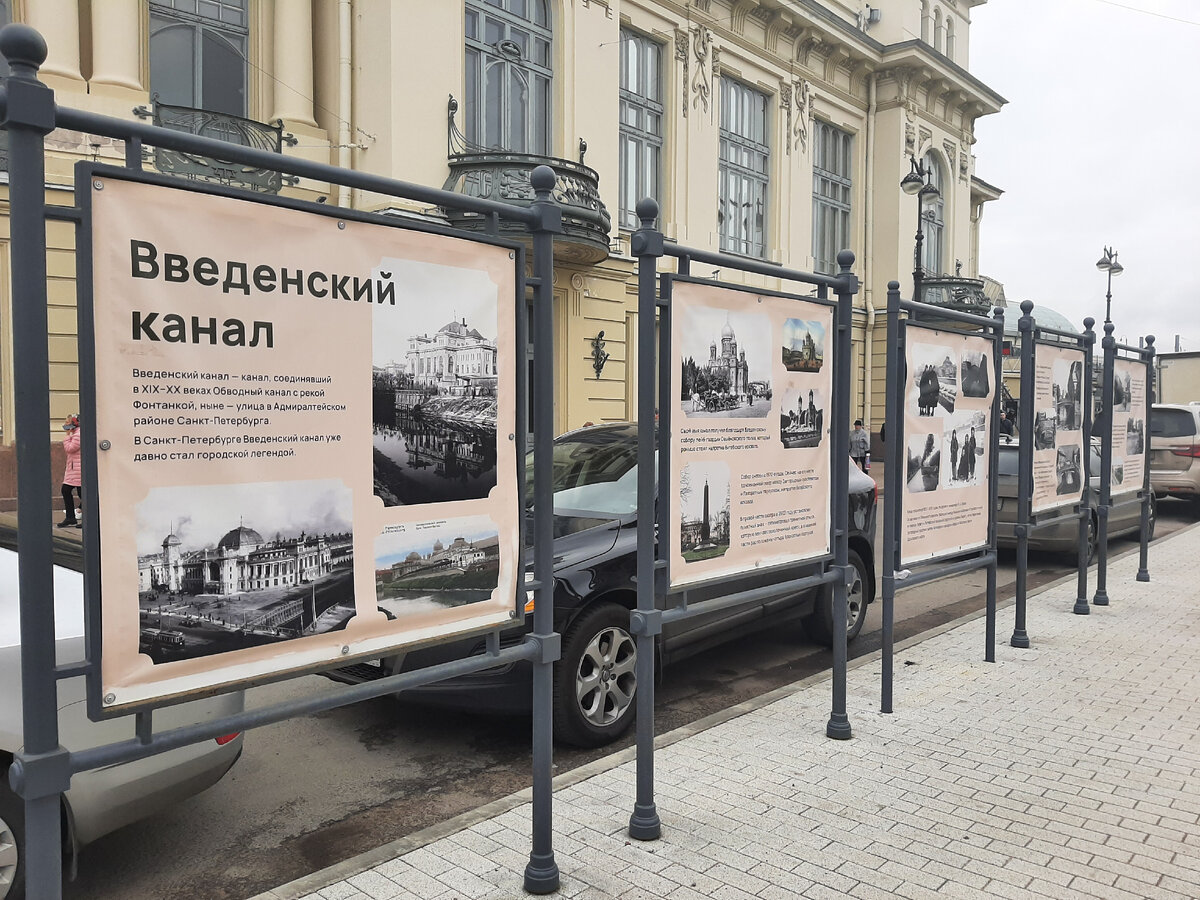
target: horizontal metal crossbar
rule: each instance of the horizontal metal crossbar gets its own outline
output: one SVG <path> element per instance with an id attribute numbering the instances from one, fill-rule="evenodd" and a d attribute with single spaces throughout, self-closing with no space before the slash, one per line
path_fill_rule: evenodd
<path id="1" fill-rule="evenodd" d="M 821 574 L 805 577 L 782 583 L 756 588 L 673 608 L 663 611 L 661 619 L 663 623 L 675 622 L 761 600 L 777 595 L 793 593 L 826 584 L 832 584 L 840 576 L 837 568 L 832 568 Z"/>
<path id="2" fill-rule="evenodd" d="M 815 285 L 823 285 L 837 290 L 844 289 L 848 286 L 844 278 L 804 272 L 787 268 L 777 264 L 758 261 L 722 253 L 691 248 L 666 242 L 663 248 L 664 255 L 725 268 L 731 268 L 752 273 Z"/>
<path id="3" fill-rule="evenodd" d="M 915 573 L 903 578 L 896 577 L 894 586 L 896 591 L 913 587 L 949 576 L 962 574 L 990 566 L 996 561 L 996 554 L 990 551 L 979 556 L 935 567 L 928 570 Z"/>
<path id="4" fill-rule="evenodd" d="M 1063 331 L 1049 327 L 1040 326 L 1035 324 L 1035 339 L 1040 335 L 1048 335 L 1058 338 L 1063 338 L 1069 341 L 1083 345 L 1087 344 L 1087 339 L 1085 335 L 1079 333 Z"/>
<path id="5" fill-rule="evenodd" d="M 993 318 L 954 310 L 919 302 L 901 299 L 900 304 L 900 309 L 912 313 L 930 315 L 938 318 L 951 320 L 975 325 L 982 328 L 994 330 L 1002 330 L 1002 323 Z"/>

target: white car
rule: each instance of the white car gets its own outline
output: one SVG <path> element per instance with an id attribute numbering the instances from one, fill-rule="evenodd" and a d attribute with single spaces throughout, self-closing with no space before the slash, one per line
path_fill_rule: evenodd
<path id="1" fill-rule="evenodd" d="M 149 816 L 194 795 L 220 780 L 239 758 L 243 737 L 238 734 L 177 749 L 133 762 L 75 774 L 62 802 L 64 872 L 73 872 L 77 849 L 124 825 Z M 10 790 L 7 770 L 23 740 L 17 553 L 0 545 L 0 696 L 0 900 L 18 900 L 24 896 L 24 801 Z M 134 738 L 133 716 L 97 723 L 87 719 L 84 678 L 80 677 L 59 681 L 58 712 L 61 746 L 73 751 Z M 81 573 L 56 565 L 53 572 L 58 663 L 74 663 L 83 659 L 83 581 Z M 242 711 L 245 697 L 239 692 L 157 710 L 153 722 L 156 732 Z"/>

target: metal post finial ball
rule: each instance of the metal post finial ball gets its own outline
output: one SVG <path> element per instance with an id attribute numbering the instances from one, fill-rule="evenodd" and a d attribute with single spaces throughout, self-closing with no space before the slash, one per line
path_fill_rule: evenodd
<path id="1" fill-rule="evenodd" d="M 1027 316 L 1031 314 L 1035 304 L 1030 300 L 1028 299 L 1021 302 L 1020 307 L 1022 313 Z"/>
<path id="2" fill-rule="evenodd" d="M 900 284 L 897 280 L 892 280 L 888 282 L 887 289 L 890 291 L 898 291 L 900 288 Z"/>
<path id="3" fill-rule="evenodd" d="M 855 255 L 853 251 L 848 249 L 843 249 L 837 253 L 837 262 L 840 267 L 844 269 L 850 269 L 855 260 Z"/>
<path id="4" fill-rule="evenodd" d="M 1148 349 L 1152 349 L 1155 342 L 1155 335 L 1146 335 L 1145 342 Z"/>
<path id="5" fill-rule="evenodd" d="M 1111 336 L 1115 329 L 1115 325 L 1110 321 L 1104 323 L 1104 331 L 1107 336 Z"/>
<path id="6" fill-rule="evenodd" d="M 654 198 L 647 196 L 637 201 L 635 208 L 636 214 L 644 227 L 653 227 L 654 222 L 657 220 L 660 210 L 657 202 Z"/>
<path id="7" fill-rule="evenodd" d="M 48 52 L 47 45 L 43 37 L 36 29 L 24 24 L 14 23 L 0 29 L 0 52 L 14 69 L 19 71 L 23 67 L 34 72 L 45 62 Z"/>
<path id="8" fill-rule="evenodd" d="M 1083 323 L 1085 331 L 1091 331 L 1095 324 L 1095 319 L 1089 316 L 1084 318 Z"/>
<path id="9" fill-rule="evenodd" d="M 535 191 L 539 193 L 548 193 L 552 191 L 556 182 L 556 176 L 553 169 L 545 165 L 540 165 L 535 168 L 531 174 L 530 182 Z"/>

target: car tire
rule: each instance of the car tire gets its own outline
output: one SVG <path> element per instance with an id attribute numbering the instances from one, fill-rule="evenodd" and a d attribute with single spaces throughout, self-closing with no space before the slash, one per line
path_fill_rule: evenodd
<path id="1" fill-rule="evenodd" d="M 1157 516 L 1157 499 L 1152 494 L 1149 500 L 1148 529 L 1147 530 L 1147 542 L 1153 541 L 1155 535 Z"/>
<path id="2" fill-rule="evenodd" d="M 24 882 L 24 802 L 7 787 L 7 771 L 0 776 L 0 899 L 5 900 L 21 900 L 25 897 Z"/>
<path id="3" fill-rule="evenodd" d="M 869 575 L 865 564 L 857 551 L 851 550 L 848 553 L 848 563 L 855 571 L 847 592 L 847 641 L 851 641 L 859 634 L 865 621 L 868 598 L 868 583 Z M 803 623 L 807 633 L 815 641 L 826 646 L 833 646 L 833 588 L 823 591 L 813 613 L 803 619 Z"/>
<path id="4" fill-rule="evenodd" d="M 563 742 L 580 747 L 598 747 L 616 740 L 626 731 L 634 720 L 636 711 L 636 640 L 629 630 L 630 610 L 613 603 L 601 602 L 585 610 L 564 633 L 562 655 L 554 670 L 554 727 L 556 737 Z"/>

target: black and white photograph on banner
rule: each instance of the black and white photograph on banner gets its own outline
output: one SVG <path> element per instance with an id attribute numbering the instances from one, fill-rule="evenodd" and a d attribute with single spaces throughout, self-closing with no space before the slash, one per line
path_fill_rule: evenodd
<path id="1" fill-rule="evenodd" d="M 1111 462 L 1111 484 L 1114 486 L 1123 484 L 1124 478 L 1124 459 L 1114 457 Z"/>
<path id="2" fill-rule="evenodd" d="M 1034 434 L 1034 450 L 1044 450 L 1053 448 L 1055 444 L 1057 425 L 1057 412 L 1052 408 L 1035 411 Z"/>
<path id="3" fill-rule="evenodd" d="M 991 377 L 988 354 L 981 351 L 967 350 L 963 352 L 961 364 L 961 392 L 963 397 L 977 399 L 986 398 L 990 392 L 990 383 Z"/>
<path id="4" fill-rule="evenodd" d="M 1128 456 L 1143 454 L 1145 449 L 1144 430 L 1144 419 L 1130 417 L 1127 422 L 1126 435 L 1126 445 L 1125 452 Z"/>
<path id="5" fill-rule="evenodd" d="M 726 462 L 714 461 L 692 461 L 683 466 L 680 478 L 680 526 L 682 555 L 687 564 L 722 556 L 729 550 L 731 535 L 731 481 L 730 470 Z"/>
<path id="6" fill-rule="evenodd" d="M 157 663 L 196 658 L 343 629 L 355 612 L 353 573 L 352 491 L 340 479 L 153 488 L 135 509 L 139 583 L 140 650 Z"/>
<path id="7" fill-rule="evenodd" d="M 986 431 L 986 412 L 979 410 L 961 412 L 944 420 L 941 447 L 941 487 L 958 488 L 981 484 L 985 472 L 982 460 L 987 448 Z"/>
<path id="8" fill-rule="evenodd" d="M 684 345 L 680 348 L 681 372 L 681 406 L 686 418 L 759 418 L 767 416 L 771 407 L 771 367 L 770 344 L 771 324 L 766 316 L 756 313 L 735 313 L 726 309 L 687 304 L 682 310 Z"/>
<path id="9" fill-rule="evenodd" d="M 825 330 L 824 325 L 818 322 L 794 318 L 789 318 L 784 321 L 783 332 L 782 361 L 785 369 L 790 372 L 815 373 L 820 371 L 824 358 Z"/>
<path id="10" fill-rule="evenodd" d="M 391 526 L 375 539 L 375 581 L 377 606 L 393 619 L 433 610 L 453 608 L 491 599 L 499 580 L 500 556 L 498 528 L 487 516 L 474 516 L 424 523 Z"/>
<path id="11" fill-rule="evenodd" d="M 1131 405 L 1131 376 L 1129 372 L 1116 369 L 1113 374 L 1113 409 L 1117 412 L 1129 412 Z"/>
<path id="12" fill-rule="evenodd" d="M 825 432 L 824 418 L 825 412 L 822 392 L 812 388 L 806 389 L 802 387 L 785 389 L 782 397 L 780 419 L 780 438 L 785 448 L 790 449 L 815 447 L 819 445 Z"/>
<path id="13" fill-rule="evenodd" d="M 1056 495 L 1062 495 L 1074 494 L 1080 491 L 1082 483 L 1082 476 L 1080 446 L 1062 446 L 1057 450 L 1056 469 Z"/>
<path id="14" fill-rule="evenodd" d="M 937 490 L 940 482 L 941 462 L 941 453 L 938 433 L 916 434 L 909 438 L 907 449 L 907 469 L 906 476 L 907 488 L 910 493 L 923 493 Z"/>
<path id="15" fill-rule="evenodd" d="M 397 261 L 394 270 L 379 273 L 397 278 L 397 290 L 424 301 L 374 307 L 372 384 L 374 493 L 389 507 L 486 498 L 496 482 L 498 353 L 497 340 L 497 290 L 483 271 Z"/>
<path id="16" fill-rule="evenodd" d="M 1081 429 L 1083 420 L 1082 393 L 1082 376 L 1083 364 L 1082 360 L 1055 359 L 1052 368 L 1052 396 L 1056 412 L 1056 428 L 1061 431 L 1076 431 Z"/>
<path id="17" fill-rule="evenodd" d="M 939 345 L 915 343 L 910 346 L 910 354 L 915 370 L 911 374 L 910 410 L 920 416 L 932 416 L 953 413 L 958 393 L 958 355 L 947 347 Z"/>

